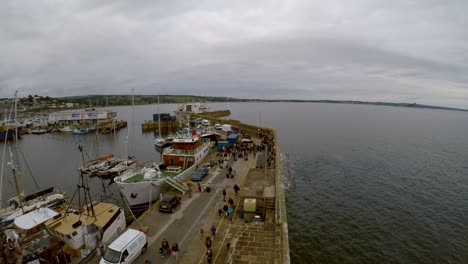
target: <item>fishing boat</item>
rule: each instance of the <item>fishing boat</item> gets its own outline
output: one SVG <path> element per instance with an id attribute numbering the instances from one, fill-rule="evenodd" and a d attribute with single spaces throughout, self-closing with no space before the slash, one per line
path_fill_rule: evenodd
<path id="1" fill-rule="evenodd" d="M 65 253 L 61 247 L 61 240 L 53 239 L 47 231 L 44 223 L 49 220 L 59 215 L 58 211 L 47 208 L 39 208 L 15 219 L 13 227 L 6 230 L 5 232 L 9 238 L 15 240 L 20 237 L 17 241 L 18 246 L 21 248 L 22 263 L 67 263 Z"/>
<path id="2" fill-rule="evenodd" d="M 77 254 L 87 254 L 82 250 L 94 250 L 101 242 L 105 244 L 111 241 L 120 235 L 125 230 L 126 224 L 124 211 L 116 205 L 99 201 L 92 201 L 88 181 L 88 177 L 80 170 L 80 181 L 74 195 L 78 192 L 79 202 L 78 210 L 70 210 L 73 198 L 65 211 L 61 216 L 50 220 L 45 223 L 47 229 L 52 236 L 62 240 L 66 246 Z M 84 164 L 84 156 L 82 146 L 79 147 Z M 85 206 L 81 207 L 82 203 Z"/>
<path id="3" fill-rule="evenodd" d="M 186 191 L 186 188 L 177 181 L 189 175 L 195 168 L 210 152 L 211 144 L 209 139 L 202 139 L 200 135 L 195 129 L 188 133 L 178 134 L 174 137 L 172 146 L 164 149 L 162 155 L 162 163 L 152 168 L 144 168 L 137 170 L 128 172 L 120 176 L 115 177 L 114 180 L 118 185 L 122 194 L 127 200 L 133 211 L 140 211 L 151 202 L 155 201 L 159 198 L 162 183 L 165 182 L 182 191 Z"/>
<path id="4" fill-rule="evenodd" d="M 122 209 L 115 205 L 108 203 L 95 201 L 83 207 L 81 211 L 76 211 L 68 212 L 60 217 L 47 221 L 46 224 L 49 233 L 58 239 L 63 240 L 68 247 L 74 250 L 85 248 L 85 241 L 92 241 L 92 245 L 87 245 L 87 248 L 96 248 L 100 240 L 103 243 L 108 243 L 117 237 L 125 230 L 126 224 L 124 213 Z"/>

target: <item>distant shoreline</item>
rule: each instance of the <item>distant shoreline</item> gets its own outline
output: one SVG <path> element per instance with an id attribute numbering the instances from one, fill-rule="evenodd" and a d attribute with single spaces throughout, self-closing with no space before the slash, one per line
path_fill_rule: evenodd
<path id="1" fill-rule="evenodd" d="M 159 95 L 161 104 L 178 104 L 194 102 L 219 103 L 240 102 L 283 102 L 306 103 L 321 103 L 344 104 L 374 105 L 381 106 L 404 107 L 409 108 L 432 109 L 468 112 L 468 109 L 429 105 L 413 103 L 402 103 L 380 102 L 355 101 L 351 100 L 308 100 L 286 99 L 243 99 L 227 97 L 194 96 L 194 95 Z M 77 96 L 57 98 L 59 101 L 70 102 L 78 100 L 82 103 L 93 102 L 99 102 L 102 104 L 107 101 L 109 106 L 120 106 L 131 105 L 131 95 L 91 95 L 87 96 Z M 141 105 L 156 104 L 158 99 L 158 95 L 135 95 L 135 105 Z"/>
<path id="2" fill-rule="evenodd" d="M 228 97 L 195 96 L 191 95 L 134 95 L 134 99 L 135 105 L 149 105 L 158 103 L 158 97 L 161 104 L 179 104 L 195 102 L 214 103 L 254 102 L 274 102 L 311 103 L 349 104 L 371 105 L 382 106 L 402 107 L 409 108 L 430 109 L 454 111 L 468 112 L 468 109 L 420 104 L 414 103 L 402 103 L 380 102 L 355 101 L 351 100 L 309 100 L 287 99 L 243 99 Z M 132 95 L 96 95 L 78 96 L 58 97 L 54 98 L 50 97 L 40 97 L 40 100 L 44 100 L 47 105 L 52 104 L 57 105 L 69 103 L 80 104 L 78 108 L 101 107 L 127 106 L 132 104 Z M 48 110 L 57 111 L 66 109 L 58 109 L 47 107 L 40 110 Z M 28 100 L 32 103 L 32 95 L 30 99 L 20 98 L 20 103 Z"/>

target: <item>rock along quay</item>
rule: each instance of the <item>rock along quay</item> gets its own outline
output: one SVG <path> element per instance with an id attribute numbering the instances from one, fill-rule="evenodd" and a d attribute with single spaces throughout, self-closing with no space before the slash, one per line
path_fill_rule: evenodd
<path id="1" fill-rule="evenodd" d="M 286 209 L 278 137 L 274 129 L 245 124 L 235 120 L 222 120 L 207 116 L 202 116 L 214 123 L 229 124 L 238 131 L 239 141 L 249 138 L 254 142 L 249 144 L 243 156 L 231 154 L 223 155 L 224 150 L 214 151 L 201 165 L 211 162 L 215 164 L 200 183 L 202 191 L 200 193 L 198 183 L 191 182 L 190 178 L 184 179 L 193 191 L 182 196 L 181 205 L 177 207 L 174 213 L 163 213 L 159 211 L 159 202 L 154 203 L 148 210 L 131 224 L 130 228 L 146 230 L 148 240 L 148 251 L 136 259 L 134 263 L 237 263 L 290 263 Z M 177 256 L 161 254 L 160 250 L 163 240 L 167 240 L 170 246 L 177 242 L 180 252 Z M 98 263 L 100 259 L 96 256 L 89 263 Z M 227 214 L 225 210 L 228 204 L 234 205 L 229 207 Z"/>

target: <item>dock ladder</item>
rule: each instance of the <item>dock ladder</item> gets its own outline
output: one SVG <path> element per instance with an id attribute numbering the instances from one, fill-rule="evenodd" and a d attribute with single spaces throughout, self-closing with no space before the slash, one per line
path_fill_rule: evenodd
<path id="1" fill-rule="evenodd" d="M 189 187 L 185 185 L 186 184 L 174 178 L 168 177 L 167 177 L 163 179 L 163 181 L 176 189 L 184 194 L 188 191 Z"/>

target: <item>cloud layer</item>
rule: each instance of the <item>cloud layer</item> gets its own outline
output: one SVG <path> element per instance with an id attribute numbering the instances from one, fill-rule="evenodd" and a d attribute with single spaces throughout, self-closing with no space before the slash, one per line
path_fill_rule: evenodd
<path id="1" fill-rule="evenodd" d="M 393 1 L 361 0 L 347 1 L 330 0 L 326 1 L 234 1 L 227 6 L 224 1 L 28 1 L 17 0 L 1 3 L 0 11 L 0 97 L 10 97 L 17 89 L 22 95 L 33 94 L 55 96 L 95 94 L 126 94 L 134 87 L 137 94 L 185 94 L 238 97 L 242 98 L 339 99 L 425 103 L 468 108 L 468 17 L 464 13 L 468 8 L 468 1 L 397 0 Z"/>

